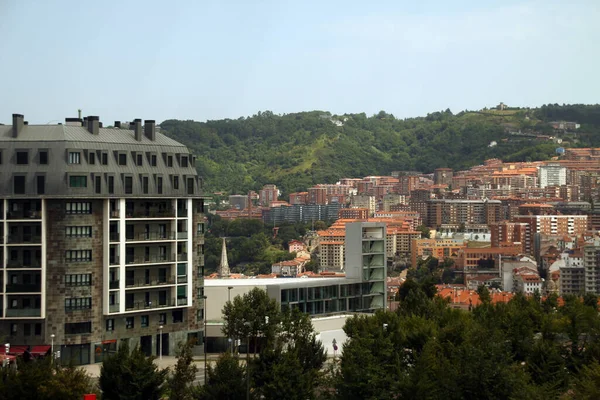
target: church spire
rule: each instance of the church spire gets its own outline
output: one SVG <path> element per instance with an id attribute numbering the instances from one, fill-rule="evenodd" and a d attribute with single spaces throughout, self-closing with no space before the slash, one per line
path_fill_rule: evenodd
<path id="1" fill-rule="evenodd" d="M 225 238 L 223 238 L 222 246 L 222 250 L 220 263 L 218 269 L 218 274 L 220 278 L 227 278 L 230 276 L 230 272 L 227 255 L 226 242 Z"/>

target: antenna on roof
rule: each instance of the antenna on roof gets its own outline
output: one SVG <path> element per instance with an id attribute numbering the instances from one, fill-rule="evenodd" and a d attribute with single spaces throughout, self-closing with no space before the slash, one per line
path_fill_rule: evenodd
<path id="1" fill-rule="evenodd" d="M 81 119 L 82 111 L 81 109 L 78 109 L 78 118 Z"/>

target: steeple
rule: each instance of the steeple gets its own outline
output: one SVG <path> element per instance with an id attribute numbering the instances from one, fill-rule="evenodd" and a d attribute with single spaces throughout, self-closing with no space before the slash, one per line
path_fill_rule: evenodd
<path id="1" fill-rule="evenodd" d="M 226 242 L 225 238 L 223 238 L 222 249 L 221 258 L 220 263 L 218 269 L 218 274 L 220 278 L 229 278 L 230 274 L 230 270 L 229 268 L 227 255 Z"/>

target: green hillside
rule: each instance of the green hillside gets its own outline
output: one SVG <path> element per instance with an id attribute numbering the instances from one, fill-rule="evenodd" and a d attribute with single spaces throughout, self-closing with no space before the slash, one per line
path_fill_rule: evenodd
<path id="1" fill-rule="evenodd" d="M 547 105 L 537 109 L 522 109 L 467 111 L 454 114 L 448 111 L 430 113 L 426 117 L 399 119 L 384 112 L 368 117 L 364 114 L 333 115 L 324 111 L 316 111 L 279 115 L 266 111 L 247 118 L 216 120 L 204 122 L 168 120 L 161 123 L 162 132 L 185 144 L 198 156 L 198 171 L 204 177 L 206 189 L 238 193 L 258 188 L 267 183 L 276 183 L 286 193 L 303 190 L 316 183 L 332 183 L 343 177 L 361 177 L 367 175 L 387 174 L 395 170 L 414 170 L 430 172 L 439 167 L 465 168 L 481 163 L 484 159 L 496 157 L 508 161 L 542 160 L 553 156 L 558 145 L 549 141 L 541 141 L 534 136 L 542 134 L 559 136 L 571 146 L 600 145 L 600 105 Z M 575 121 L 583 125 L 576 133 L 554 132 L 547 122 L 553 120 Z M 489 147 L 492 141 L 496 142 L 497 146 Z"/>

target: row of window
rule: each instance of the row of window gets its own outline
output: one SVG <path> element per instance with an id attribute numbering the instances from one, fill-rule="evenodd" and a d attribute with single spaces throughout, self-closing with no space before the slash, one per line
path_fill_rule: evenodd
<path id="1" fill-rule="evenodd" d="M 66 229 L 66 237 L 92 237 L 92 227 L 90 226 L 67 226 Z"/>
<path id="2" fill-rule="evenodd" d="M 85 297 L 83 298 L 65 298 L 65 311 L 67 312 L 72 311 L 92 309 L 92 297 Z"/>
<path id="3" fill-rule="evenodd" d="M 179 323 L 183 322 L 183 310 L 175 310 L 171 313 L 172 315 L 172 323 Z M 131 329 L 135 328 L 136 319 L 138 317 L 130 316 L 125 318 L 125 325 L 126 329 Z M 141 327 L 149 327 L 149 315 L 142 315 L 139 317 L 140 321 L 139 322 Z M 106 331 L 113 331 L 115 328 L 115 319 L 106 319 Z M 158 325 L 163 325 L 163 326 L 167 324 L 167 313 L 160 313 L 159 318 Z"/>
<path id="4" fill-rule="evenodd" d="M 91 274 L 69 274 L 65 275 L 65 285 L 68 286 L 91 286 Z"/>
<path id="5" fill-rule="evenodd" d="M 31 323 L 27 323 L 23 324 L 23 335 L 26 336 L 31 336 L 32 334 L 32 325 L 33 327 L 33 334 L 36 336 L 41 336 L 42 332 L 42 324 L 40 323 L 30 324 Z M 10 328 L 10 334 L 13 336 L 18 334 L 18 328 L 19 324 L 15 323 L 11 323 Z"/>
<path id="6" fill-rule="evenodd" d="M 101 150 L 91 150 L 87 151 L 68 151 L 67 158 L 67 163 L 77 165 L 82 163 L 82 153 L 87 156 L 87 161 L 89 165 L 95 165 L 97 158 L 100 165 L 108 165 L 108 152 Z M 20 149 L 15 152 L 15 160 L 17 165 L 30 165 L 30 151 L 26 149 Z M 49 153 L 48 149 L 39 149 L 37 155 L 37 163 L 40 165 L 49 165 Z M 179 167 L 186 168 L 193 164 L 194 158 L 190 155 L 178 155 L 175 157 L 179 162 Z M 115 152 L 116 161 L 119 166 L 126 166 L 128 161 L 127 152 Z M 143 166 L 143 152 L 132 152 L 133 163 L 137 166 Z M 162 153 L 164 164 L 168 167 L 173 167 L 174 163 L 174 156 L 166 153 Z M 157 155 L 152 153 L 147 152 L 147 161 L 150 166 L 157 167 Z M 2 150 L 0 150 L 0 164 L 2 164 Z"/>
<path id="7" fill-rule="evenodd" d="M 69 175 L 69 179 L 68 183 L 70 188 L 88 188 L 88 175 Z M 26 175 L 13 175 L 13 194 L 26 194 Z M 45 175 L 35 175 L 36 194 L 45 194 L 46 183 L 46 179 Z M 133 176 L 123 176 L 124 194 L 133 194 Z M 154 175 L 154 182 L 157 194 L 163 194 L 164 190 L 164 182 L 163 177 Z M 115 190 L 115 186 L 114 176 L 107 175 L 105 184 L 108 194 L 114 194 Z M 150 194 L 149 176 L 140 176 L 142 194 Z M 93 176 L 94 192 L 97 194 L 102 194 L 102 180 L 100 175 Z M 186 193 L 190 195 L 194 194 L 195 178 L 191 177 L 187 177 L 185 182 L 186 186 Z M 176 175 L 170 175 L 171 186 L 173 190 L 180 190 L 180 177 Z"/>
<path id="8" fill-rule="evenodd" d="M 67 250 L 65 253 L 65 261 L 68 262 L 88 262 L 92 261 L 92 250 Z"/>

